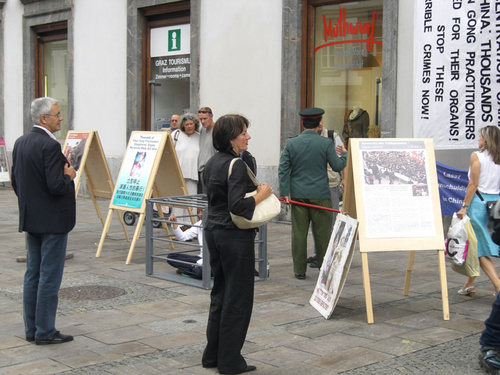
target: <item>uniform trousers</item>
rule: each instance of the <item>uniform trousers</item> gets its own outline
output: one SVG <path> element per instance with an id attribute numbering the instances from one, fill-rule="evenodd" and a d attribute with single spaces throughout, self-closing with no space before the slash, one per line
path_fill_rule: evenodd
<path id="1" fill-rule="evenodd" d="M 203 354 L 202 361 L 203 367 L 218 367 L 220 372 L 229 373 L 239 373 L 246 369 L 247 365 L 241 353 L 249 325 L 253 307 L 254 287 L 255 253 L 254 247 L 255 239 L 255 230 L 225 229 L 205 230 L 204 234 L 210 255 L 210 263 L 214 279 L 207 328 L 207 345 Z"/>
<path id="2" fill-rule="evenodd" d="M 307 236 L 310 223 L 312 223 L 312 231 L 314 240 L 316 259 L 319 268 L 321 268 L 323 260 L 330 238 L 332 230 L 332 213 L 331 211 L 308 207 L 292 204 L 291 210 L 292 230 L 292 255 L 295 274 L 305 274 L 307 267 Z M 322 200 L 316 199 L 303 199 L 291 198 L 296 201 L 325 207 L 332 208 L 332 203 L 331 199 L 326 199 Z"/>

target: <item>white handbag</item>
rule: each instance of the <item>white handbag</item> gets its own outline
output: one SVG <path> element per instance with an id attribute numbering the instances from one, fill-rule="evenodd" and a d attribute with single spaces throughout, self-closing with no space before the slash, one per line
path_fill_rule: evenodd
<path id="1" fill-rule="evenodd" d="M 230 212 L 233 223 L 240 229 L 247 229 L 256 228 L 263 225 L 278 215 L 281 209 L 281 203 L 274 194 L 272 194 L 255 206 L 255 209 L 251 220 L 245 218 L 234 214 Z M 246 165 L 248 174 L 255 186 L 259 186 L 260 184 L 250 168 Z M 234 158 L 230 164 L 228 172 L 228 181 L 232 172 L 233 164 L 241 158 Z M 255 195 L 257 190 L 245 194 L 245 198 Z"/>

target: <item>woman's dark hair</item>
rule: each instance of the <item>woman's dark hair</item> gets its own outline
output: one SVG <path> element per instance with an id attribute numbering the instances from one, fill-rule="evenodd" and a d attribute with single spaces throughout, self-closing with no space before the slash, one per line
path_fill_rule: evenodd
<path id="1" fill-rule="evenodd" d="M 194 122 L 195 126 L 195 131 L 198 131 L 199 129 L 199 122 L 200 124 L 199 118 L 195 115 L 191 113 L 187 113 L 183 115 L 180 120 L 180 130 L 183 132 L 185 132 L 185 127 L 184 125 L 186 121 L 191 120 Z"/>
<path id="2" fill-rule="evenodd" d="M 490 125 L 480 129 L 480 134 L 485 141 L 484 145 L 481 151 L 487 150 L 491 156 L 495 164 L 500 164 L 500 129 L 495 126 Z"/>
<path id="3" fill-rule="evenodd" d="M 229 151 L 232 147 L 231 143 L 230 141 L 234 139 L 244 131 L 245 125 L 248 129 L 249 125 L 249 121 L 243 116 L 236 114 L 229 114 L 221 117 L 216 121 L 214 126 L 213 133 L 213 145 L 216 150 L 221 151 Z"/>

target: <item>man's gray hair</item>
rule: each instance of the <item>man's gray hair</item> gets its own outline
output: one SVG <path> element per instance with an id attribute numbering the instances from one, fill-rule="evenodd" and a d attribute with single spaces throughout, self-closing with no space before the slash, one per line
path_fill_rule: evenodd
<path id="1" fill-rule="evenodd" d="M 53 104 L 58 105 L 58 100 L 48 97 L 42 97 L 33 100 L 31 104 L 31 115 L 33 123 L 40 126 L 40 116 L 46 114 L 50 114 Z"/>

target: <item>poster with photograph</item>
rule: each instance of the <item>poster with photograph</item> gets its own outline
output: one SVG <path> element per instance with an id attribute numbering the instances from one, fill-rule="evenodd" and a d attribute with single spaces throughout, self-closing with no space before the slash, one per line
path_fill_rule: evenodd
<path id="1" fill-rule="evenodd" d="M 0 136 L 0 182 L 10 182 L 10 176 L 8 159 L 6 147 L 4 139 Z"/>
<path id="2" fill-rule="evenodd" d="M 63 153 L 67 159 L 70 165 L 74 167 L 76 171 L 79 171 L 81 163 L 89 136 L 89 132 L 69 132 L 65 143 L 63 147 Z"/>
<path id="3" fill-rule="evenodd" d="M 357 229 L 358 224 L 357 220 L 342 214 L 338 214 L 333 231 L 323 262 L 315 289 L 309 303 L 326 319 L 329 319 L 332 314 L 344 285 L 352 260 Z"/>
<path id="4" fill-rule="evenodd" d="M 373 142 L 359 141 L 360 170 L 362 174 L 362 190 L 364 198 L 364 206 L 366 222 L 366 238 L 415 237 L 429 237 L 435 235 L 435 226 L 431 193 L 425 142 L 420 140 L 397 140 L 385 141 L 381 140 Z"/>
<path id="5" fill-rule="evenodd" d="M 147 133 L 143 132 L 134 132 L 131 136 L 127 150 L 121 168 L 112 202 L 112 205 L 135 209 L 140 209 L 145 198 L 146 188 L 150 179 L 151 172 L 156 159 L 163 134 L 151 132 Z"/>

